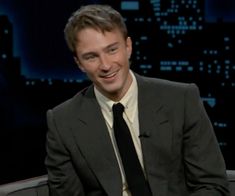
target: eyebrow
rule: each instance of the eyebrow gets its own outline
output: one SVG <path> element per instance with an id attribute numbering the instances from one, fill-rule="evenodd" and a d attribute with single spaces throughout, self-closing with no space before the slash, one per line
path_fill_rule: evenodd
<path id="1" fill-rule="evenodd" d="M 113 47 L 118 45 L 119 43 L 120 42 L 115 42 L 111 44 L 104 47 L 103 49 L 104 51 L 108 50 Z M 96 52 L 90 51 L 91 52 L 87 52 L 81 55 L 82 58 L 84 58 L 89 55 L 97 55 L 97 53 Z"/>
<path id="2" fill-rule="evenodd" d="M 82 53 L 81 57 L 84 58 L 90 55 L 96 55 L 96 52 L 88 52 L 83 54 Z"/>
<path id="3" fill-rule="evenodd" d="M 108 49 L 119 44 L 119 42 L 115 42 L 105 47 L 104 50 L 107 49 Z"/>

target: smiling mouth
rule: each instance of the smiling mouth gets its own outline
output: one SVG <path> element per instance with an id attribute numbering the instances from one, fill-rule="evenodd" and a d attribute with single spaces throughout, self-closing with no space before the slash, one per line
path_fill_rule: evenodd
<path id="1" fill-rule="evenodd" d="M 113 78 L 118 72 L 119 71 L 114 71 L 116 72 L 113 72 L 109 74 L 101 76 L 103 78 L 108 78 L 106 79 L 110 78 Z"/>

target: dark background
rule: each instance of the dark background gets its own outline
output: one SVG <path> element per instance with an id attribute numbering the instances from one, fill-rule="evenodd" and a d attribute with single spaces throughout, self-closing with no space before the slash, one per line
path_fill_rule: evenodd
<path id="1" fill-rule="evenodd" d="M 44 164 L 46 131 L 46 111 L 75 94 L 90 83 L 78 69 L 73 60 L 72 56 L 66 46 L 63 35 L 63 29 L 70 14 L 83 4 L 96 3 L 109 4 L 121 12 L 125 18 L 134 47 L 131 69 L 143 75 L 185 82 L 194 82 L 199 86 L 206 109 L 214 127 L 228 169 L 235 169 L 235 163 L 233 159 L 234 149 L 234 140 L 233 135 L 235 124 L 234 114 L 235 104 L 235 72 L 234 51 L 235 34 L 234 30 L 235 20 L 235 2 L 231 0 L 166 0 L 92 1 L 62 0 L 58 1 L 36 0 L 0 0 L 0 144 L 0 184 L 44 174 L 46 173 Z"/>

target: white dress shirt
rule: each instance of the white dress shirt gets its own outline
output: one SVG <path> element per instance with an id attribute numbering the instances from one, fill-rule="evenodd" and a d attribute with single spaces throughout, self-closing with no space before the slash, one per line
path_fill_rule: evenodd
<path id="1" fill-rule="evenodd" d="M 124 96 L 119 102 L 122 103 L 125 109 L 123 115 L 124 118 L 130 130 L 134 145 L 142 168 L 144 168 L 143 161 L 142 151 L 139 136 L 139 129 L 138 108 L 138 88 L 136 79 L 133 73 L 130 71 L 133 80 L 127 92 Z M 113 119 L 112 106 L 116 103 L 109 99 L 99 92 L 97 88 L 95 88 L 95 95 L 99 104 L 101 108 L 102 113 L 105 119 L 105 120 L 114 149 L 120 169 L 121 175 L 122 175 L 123 187 L 123 196 L 131 196 L 131 195 L 128 189 L 125 177 L 125 175 L 118 149 L 115 139 L 113 128 Z"/>

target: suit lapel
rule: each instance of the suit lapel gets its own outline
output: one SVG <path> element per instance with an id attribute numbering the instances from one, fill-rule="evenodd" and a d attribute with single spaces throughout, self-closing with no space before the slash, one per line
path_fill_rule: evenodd
<path id="1" fill-rule="evenodd" d="M 167 188 L 166 183 L 163 179 L 167 176 L 167 164 L 165 164 L 170 158 L 172 143 L 172 130 L 167 115 L 167 110 L 162 101 L 160 97 L 160 91 L 162 91 L 155 86 L 158 84 L 152 84 L 151 80 L 144 81 L 144 79 L 136 75 L 139 90 L 138 97 L 139 123 L 140 127 L 140 137 L 142 148 L 144 163 L 147 177 L 149 180 L 150 185 L 153 195 L 160 195 L 158 196 L 166 195 Z"/>
<path id="2" fill-rule="evenodd" d="M 94 94 L 93 87 L 91 87 L 84 93 L 84 97 L 75 112 L 76 120 L 74 123 L 73 129 L 74 136 L 78 146 L 90 167 L 108 195 L 117 196 L 121 196 L 122 192 L 122 184 L 121 175 L 112 144 L 103 116 Z M 140 138 L 142 147 L 144 163 L 147 176 L 149 180 L 153 195 L 157 194 L 161 196 L 166 194 L 166 186 L 162 180 L 166 177 L 166 173 L 167 171 L 163 163 L 169 157 L 163 157 L 170 155 L 172 134 L 170 125 L 166 113 L 166 109 L 157 93 L 153 88 L 153 86 L 156 88 L 156 84 L 153 85 L 150 81 L 136 75 L 137 82 L 139 91 L 138 96 L 139 123 L 140 127 Z"/>
<path id="3" fill-rule="evenodd" d="M 150 136 L 152 131 L 156 131 L 156 127 L 161 124 L 169 120 L 167 118 L 163 111 L 164 110 L 164 106 L 159 96 L 156 96 L 157 94 L 151 86 L 151 82 L 150 81 L 146 81 L 141 77 L 137 75 L 136 75 L 138 87 L 138 104 L 139 116 L 140 132 L 140 136 L 146 137 Z"/>
<path id="4" fill-rule="evenodd" d="M 108 194 L 109 195 L 120 196 L 122 190 L 122 186 L 121 175 L 112 144 L 108 131 L 106 124 L 99 106 L 97 102 L 93 91 L 93 87 L 90 87 L 87 91 L 84 98 L 83 102 L 78 109 L 79 111 L 77 115 L 77 121 L 75 124 L 73 131 L 76 138 L 77 144 L 82 152 L 86 160 L 96 176 L 99 181 Z"/>

